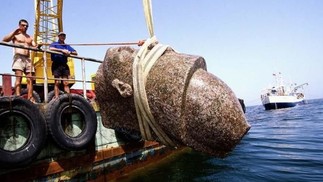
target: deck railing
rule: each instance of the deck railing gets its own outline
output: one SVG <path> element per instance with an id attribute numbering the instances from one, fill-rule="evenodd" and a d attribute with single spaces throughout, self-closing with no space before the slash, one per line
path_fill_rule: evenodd
<path id="1" fill-rule="evenodd" d="M 102 63 L 103 61 L 91 58 L 82 57 L 73 55 L 69 55 L 68 57 L 79 59 L 81 62 L 82 75 L 82 79 L 81 80 L 73 79 L 62 79 L 48 78 L 47 71 L 47 53 L 53 53 L 63 55 L 63 53 L 49 50 L 45 50 L 38 48 L 29 47 L 21 45 L 14 44 L 5 42 L 0 42 L 0 45 L 17 48 L 26 49 L 33 51 L 39 52 L 43 52 L 43 65 L 44 65 L 43 69 L 43 73 L 44 73 L 43 77 L 37 76 L 31 76 L 31 78 L 36 79 L 43 79 L 44 81 L 44 102 L 47 103 L 48 101 L 47 97 L 48 93 L 48 81 L 51 80 L 64 80 L 68 81 L 81 82 L 82 84 L 83 91 L 83 95 L 86 99 L 87 98 L 86 93 L 87 87 L 86 89 L 86 84 L 89 83 L 93 83 L 93 81 L 87 81 L 86 78 L 85 63 L 86 61 L 98 63 Z M 11 74 L 6 74 L 0 73 L 1 76 L 7 75 L 6 76 L 16 77 L 15 75 Z M 27 78 L 29 77 L 25 75 L 21 77 L 25 77 Z"/>

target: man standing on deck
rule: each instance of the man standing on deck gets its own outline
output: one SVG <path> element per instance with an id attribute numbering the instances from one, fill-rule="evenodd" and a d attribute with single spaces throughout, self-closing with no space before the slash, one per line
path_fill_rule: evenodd
<path id="1" fill-rule="evenodd" d="M 12 69 L 15 73 L 16 77 L 15 86 L 15 94 L 19 96 L 21 95 L 21 87 L 22 75 L 24 72 L 27 77 L 27 82 L 28 98 L 31 102 L 35 103 L 35 100 L 32 95 L 33 93 L 33 81 L 32 74 L 34 73 L 34 69 L 32 60 L 30 58 L 30 51 L 27 49 L 18 48 L 14 48 L 14 55 L 13 60 Z M 14 45 L 15 44 L 27 47 L 31 47 L 36 48 L 37 46 L 33 39 L 27 34 L 28 24 L 28 23 L 25 19 L 21 19 L 19 22 L 19 27 L 15 30 L 7 35 L 3 38 L 3 41 L 6 42 L 12 41 Z"/>
<path id="2" fill-rule="evenodd" d="M 53 74 L 55 78 L 59 78 L 68 79 L 70 75 L 69 65 L 68 67 L 67 62 L 68 61 L 67 56 L 71 55 L 77 55 L 77 53 L 75 49 L 74 49 L 69 45 L 65 44 L 66 35 L 64 32 L 60 32 L 59 34 L 58 32 L 58 41 L 51 44 L 50 44 L 49 48 L 50 50 L 63 53 L 63 55 L 59 54 L 55 54 L 53 53 L 51 54 L 52 66 L 52 74 Z M 58 98 L 59 94 L 59 87 L 61 80 L 55 80 L 55 84 L 54 89 L 55 97 L 53 98 Z M 70 93 L 70 89 L 67 80 L 63 80 L 64 90 L 66 93 Z"/>

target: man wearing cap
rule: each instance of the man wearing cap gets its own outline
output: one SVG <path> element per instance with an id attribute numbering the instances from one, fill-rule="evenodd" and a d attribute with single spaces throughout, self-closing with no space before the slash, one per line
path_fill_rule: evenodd
<path id="1" fill-rule="evenodd" d="M 77 55 L 77 53 L 75 49 L 74 49 L 69 45 L 65 44 L 66 34 L 63 32 L 59 32 L 58 35 L 58 41 L 51 44 L 50 43 L 49 50 L 54 51 L 62 53 L 63 54 L 55 54 L 53 53 L 51 54 L 52 66 L 51 68 L 53 76 L 56 78 L 68 79 L 70 74 L 69 66 L 67 64 L 67 60 L 68 62 L 67 56 L 71 55 Z M 59 94 L 59 86 L 61 81 L 59 80 L 55 80 L 55 84 L 54 88 L 55 98 L 58 98 Z M 68 80 L 63 80 L 64 90 L 66 93 L 70 93 L 70 89 L 68 85 Z"/>

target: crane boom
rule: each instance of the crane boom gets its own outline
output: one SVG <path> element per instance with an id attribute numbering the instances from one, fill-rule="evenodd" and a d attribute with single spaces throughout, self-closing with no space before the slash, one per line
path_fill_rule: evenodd
<path id="1" fill-rule="evenodd" d="M 308 85 L 308 83 L 304 83 L 302 84 L 301 84 L 297 86 L 296 85 L 293 89 L 295 93 L 299 88 L 301 88 L 306 85 Z"/>
<path id="2" fill-rule="evenodd" d="M 63 5 L 63 0 L 35 0 L 35 25 L 34 30 L 35 28 L 34 37 L 35 41 L 38 43 L 42 42 L 43 43 L 50 43 L 54 41 L 58 32 L 63 31 L 62 15 Z"/>
<path id="3" fill-rule="evenodd" d="M 34 35 L 34 39 L 37 44 L 43 43 L 42 49 L 44 50 L 48 49 L 50 43 L 54 42 L 56 40 L 58 32 L 63 31 L 63 22 L 62 18 L 63 8 L 63 0 L 35 0 L 35 12 Z M 44 56 L 42 52 L 32 52 L 31 56 L 34 63 L 35 71 L 36 76 L 40 77 L 48 76 L 52 75 L 51 71 L 51 67 L 52 63 L 50 59 L 50 54 L 46 55 L 46 60 L 44 60 Z M 70 70 L 70 79 L 75 79 L 74 67 L 74 63 L 72 58 L 68 58 L 68 63 Z M 36 85 L 40 85 L 44 83 L 44 79 L 36 79 Z M 52 80 L 48 80 L 49 85 L 55 82 Z M 70 85 L 75 84 L 72 82 L 70 82 Z M 46 69 L 46 74 L 44 70 L 44 69 Z"/>

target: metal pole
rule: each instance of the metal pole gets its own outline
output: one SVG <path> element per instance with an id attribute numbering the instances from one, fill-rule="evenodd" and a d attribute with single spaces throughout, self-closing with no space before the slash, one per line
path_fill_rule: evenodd
<path id="1" fill-rule="evenodd" d="M 82 71 L 82 75 L 83 87 L 83 95 L 85 99 L 87 99 L 86 92 L 86 82 L 85 67 L 85 61 L 83 57 L 81 60 Z"/>
<path id="2" fill-rule="evenodd" d="M 48 103 L 48 82 L 47 67 L 47 54 L 46 56 L 47 52 L 45 50 L 43 53 L 43 62 L 44 66 L 43 66 L 44 82 L 44 102 L 47 103 Z"/>
<path id="3" fill-rule="evenodd" d="M 4 93 L 1 93 L 5 96 L 11 96 L 12 94 L 13 89 L 12 88 L 12 79 L 11 75 L 7 74 L 3 74 L 2 77 L 2 92 Z"/>

